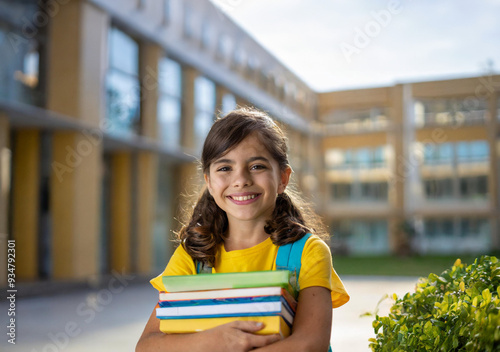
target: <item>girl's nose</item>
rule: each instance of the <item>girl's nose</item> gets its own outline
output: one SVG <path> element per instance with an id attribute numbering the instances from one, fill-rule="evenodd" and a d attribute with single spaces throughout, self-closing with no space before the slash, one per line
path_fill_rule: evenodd
<path id="1" fill-rule="evenodd" d="M 238 188 L 246 187 L 250 186 L 252 184 L 251 177 L 251 176 L 247 169 L 244 169 L 234 172 L 233 187 L 240 187 Z"/>

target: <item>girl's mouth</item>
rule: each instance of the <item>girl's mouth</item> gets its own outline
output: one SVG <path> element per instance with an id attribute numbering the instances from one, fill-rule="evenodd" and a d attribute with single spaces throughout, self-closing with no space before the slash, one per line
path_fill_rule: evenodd
<path id="1" fill-rule="evenodd" d="M 247 194 L 249 195 L 237 196 L 228 196 L 227 198 L 231 200 L 234 203 L 241 205 L 243 205 L 251 203 L 257 200 L 261 195 L 262 194 Z"/>

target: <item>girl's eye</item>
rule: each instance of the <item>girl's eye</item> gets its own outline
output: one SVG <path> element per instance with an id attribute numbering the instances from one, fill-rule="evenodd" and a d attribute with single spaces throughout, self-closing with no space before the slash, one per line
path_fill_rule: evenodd
<path id="1" fill-rule="evenodd" d="M 223 171 L 221 172 L 228 171 L 231 169 L 227 166 L 223 166 L 225 167 L 220 167 L 220 168 L 216 170 L 218 171 Z"/>
<path id="2" fill-rule="evenodd" d="M 266 169 L 266 166 L 261 164 L 257 164 L 255 165 L 254 165 L 250 168 L 254 170 Z"/>

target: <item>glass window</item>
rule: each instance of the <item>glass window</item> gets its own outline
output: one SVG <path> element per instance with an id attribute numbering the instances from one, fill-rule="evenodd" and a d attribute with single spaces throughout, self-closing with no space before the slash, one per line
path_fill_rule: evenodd
<path id="1" fill-rule="evenodd" d="M 361 199 L 367 201 L 382 201 L 387 200 L 388 192 L 388 188 L 387 183 L 383 182 L 372 182 L 368 183 L 361 183 Z"/>
<path id="2" fill-rule="evenodd" d="M 32 18 L 38 10 L 37 1 L 10 2 L 0 2 L 0 11 L 3 15 L 0 21 L 0 98 L 12 101 L 38 106 L 45 106 L 45 88 L 43 80 L 44 76 L 39 69 L 45 67 L 45 34 L 46 26 L 35 27 L 31 29 L 28 18 Z"/>
<path id="3" fill-rule="evenodd" d="M 358 167 L 363 168 L 369 168 L 370 166 L 371 156 L 370 149 L 366 148 L 362 148 L 357 150 L 357 163 Z"/>
<path id="4" fill-rule="evenodd" d="M 463 218 L 460 222 L 460 237 L 471 237 L 476 238 L 481 236 L 485 234 L 487 235 L 489 231 L 489 223 L 487 219 L 471 218 Z"/>
<path id="5" fill-rule="evenodd" d="M 468 142 L 459 142 L 456 147 L 457 149 L 457 157 L 458 161 L 467 161 L 469 158 Z"/>
<path id="6" fill-rule="evenodd" d="M 194 17 L 192 9 L 188 6 L 186 6 L 188 5 L 184 6 L 184 17 L 183 28 L 185 37 L 189 38 L 193 38 L 194 36 Z"/>
<path id="7" fill-rule="evenodd" d="M 439 159 L 440 163 L 449 163 L 452 161 L 453 155 L 453 145 L 450 143 L 444 143 L 439 146 Z"/>
<path id="8" fill-rule="evenodd" d="M 449 178 L 445 178 L 443 179 L 433 179 L 423 180 L 426 198 L 431 199 L 437 200 L 441 199 L 444 200 L 453 198 L 453 179 Z"/>
<path id="9" fill-rule="evenodd" d="M 170 22 L 171 12 L 170 5 L 171 7 L 170 0 L 163 0 L 163 24 L 166 25 Z"/>
<path id="10" fill-rule="evenodd" d="M 223 115 L 225 115 L 229 113 L 230 111 L 234 110 L 237 106 L 236 99 L 234 95 L 229 93 L 227 93 L 223 95 L 222 100 L 222 111 Z"/>
<path id="11" fill-rule="evenodd" d="M 109 67 L 106 78 L 107 108 L 108 130 L 109 132 L 120 135 L 130 135 L 136 133 L 139 127 L 140 105 L 140 83 L 139 78 L 138 55 L 139 52 L 138 43 L 126 34 L 118 29 L 113 27 L 109 32 Z"/>
<path id="12" fill-rule="evenodd" d="M 175 61 L 170 59 L 164 56 L 159 63 L 159 83 L 160 91 L 167 94 L 181 98 L 182 94 L 182 69 L 180 64 Z"/>
<path id="13" fill-rule="evenodd" d="M 215 115 L 216 87 L 212 81 L 202 76 L 200 76 L 195 79 L 194 95 L 195 111 L 195 119 L 194 123 L 196 147 L 197 150 L 201 151 L 205 138 L 209 131 L 214 121 Z"/>
<path id="14" fill-rule="evenodd" d="M 204 48 L 209 48 L 211 44 L 211 30 L 209 22 L 206 20 L 205 20 L 202 25 L 202 31 L 201 36 L 202 34 L 202 44 Z"/>
<path id="15" fill-rule="evenodd" d="M 460 198 L 477 199 L 485 199 L 488 195 L 488 176 L 476 176 L 474 177 L 462 177 L 459 179 L 460 189 Z"/>
<path id="16" fill-rule="evenodd" d="M 223 34 L 219 36 L 217 44 L 217 56 L 223 59 L 227 58 L 230 54 L 231 50 L 231 40 L 228 35 L 224 34 Z"/>
<path id="17" fill-rule="evenodd" d="M 357 219 L 355 220 L 344 220 L 336 221 L 331 224 L 334 236 L 332 239 L 332 249 L 336 252 L 355 254 L 366 254 L 370 255 L 379 254 L 384 254 L 389 252 L 388 237 L 388 228 L 387 221 L 381 220 L 373 220 Z"/>
<path id="18" fill-rule="evenodd" d="M 489 144 L 485 141 L 475 141 L 471 142 L 461 142 L 457 143 L 457 157 L 459 162 L 472 162 L 487 161 L 489 158 Z"/>
<path id="19" fill-rule="evenodd" d="M 351 184 L 347 183 L 333 183 L 332 185 L 331 183 L 331 188 L 333 199 L 331 200 L 336 201 L 344 201 L 350 199 L 352 195 L 352 188 Z"/>
<path id="20" fill-rule="evenodd" d="M 487 142 L 485 141 L 475 141 L 470 143 L 470 153 L 472 161 L 481 161 L 488 160 L 489 158 L 489 146 Z"/>
<path id="21" fill-rule="evenodd" d="M 438 234 L 438 226 L 437 221 L 433 219 L 428 219 L 430 220 L 426 220 L 424 224 L 425 233 L 427 237 L 436 237 Z"/>
<path id="22" fill-rule="evenodd" d="M 350 168 L 355 166 L 353 155 L 354 154 L 352 150 L 346 150 L 344 156 L 344 162 L 347 168 Z"/>
<path id="23" fill-rule="evenodd" d="M 110 49 L 109 53 L 110 57 L 110 66 L 114 69 L 133 75 L 138 75 L 139 66 L 138 61 L 139 48 L 137 43 L 129 36 L 117 28 L 111 28 L 109 38 Z"/>
<path id="24" fill-rule="evenodd" d="M 159 62 L 159 89 L 158 112 L 158 116 L 160 131 L 160 139 L 162 143 L 173 147 L 180 145 L 180 131 L 182 100 L 182 69 L 179 63 L 164 56 Z"/>
<path id="25" fill-rule="evenodd" d="M 384 147 L 378 147 L 374 149 L 373 154 L 373 167 L 380 167 L 384 165 Z"/>

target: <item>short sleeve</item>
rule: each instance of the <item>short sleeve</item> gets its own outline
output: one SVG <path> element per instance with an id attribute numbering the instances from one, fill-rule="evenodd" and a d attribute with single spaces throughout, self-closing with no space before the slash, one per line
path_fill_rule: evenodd
<path id="1" fill-rule="evenodd" d="M 181 244 L 174 252 L 165 269 L 161 274 L 149 281 L 155 289 L 161 292 L 166 291 L 162 281 L 162 276 L 191 275 L 196 273 L 195 265 L 191 257 L 185 250 Z"/>
<path id="2" fill-rule="evenodd" d="M 299 279 L 299 285 L 300 289 L 315 286 L 319 286 L 327 288 L 331 291 L 332 304 L 333 308 L 339 307 L 349 301 L 349 296 L 341 280 L 333 268 L 332 263 L 332 258 L 330 250 L 326 243 L 318 237 L 313 235 L 307 241 L 304 248 L 302 256 L 302 264 Z"/>

